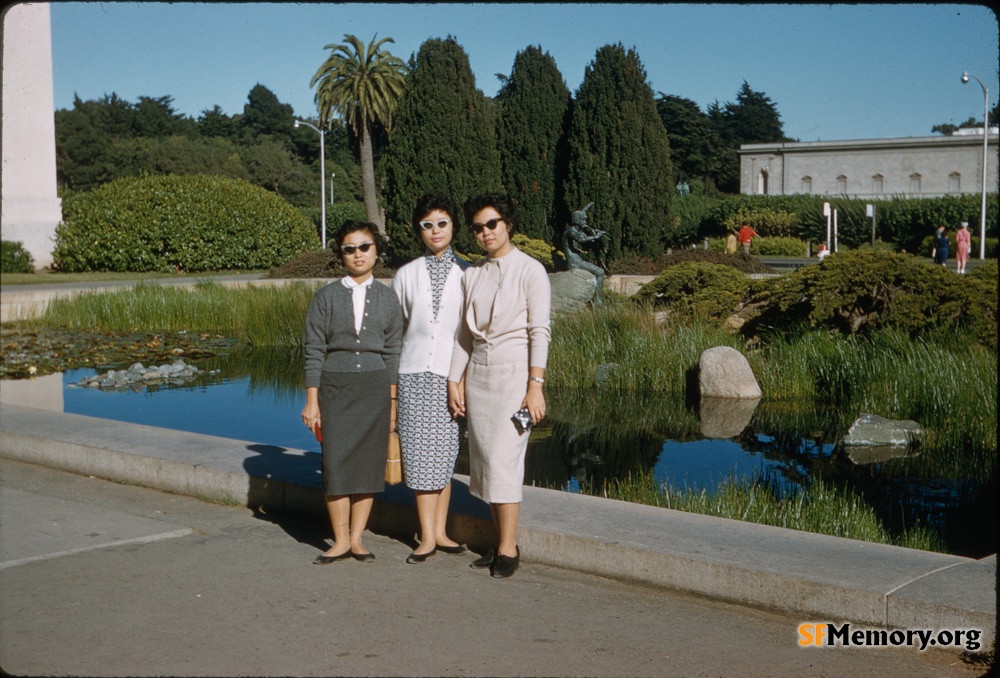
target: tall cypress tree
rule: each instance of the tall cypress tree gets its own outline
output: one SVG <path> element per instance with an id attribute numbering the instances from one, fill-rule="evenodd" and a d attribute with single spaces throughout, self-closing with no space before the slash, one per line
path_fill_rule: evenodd
<path id="1" fill-rule="evenodd" d="M 637 53 L 633 49 L 627 50 L 620 44 L 599 47 L 594 61 L 586 68 L 584 78 L 575 98 L 569 137 L 569 171 L 566 186 L 566 207 L 571 211 L 580 209 L 590 202 L 595 204 L 588 214 L 589 225 L 608 232 L 608 257 L 612 259 L 625 254 L 653 255 L 662 250 L 662 237 L 670 223 L 672 198 L 675 190 L 667 133 L 657 113 L 652 91 L 646 80 L 646 74 Z"/>
<path id="2" fill-rule="evenodd" d="M 527 235 L 552 243 L 556 224 L 565 221 L 561 191 L 566 169 L 566 136 L 572 99 L 553 58 L 539 47 L 530 46 L 516 55 L 510 77 L 506 79 L 497 99 L 497 125 L 504 184 L 507 192 L 518 204 L 522 223 L 521 230 Z"/>
<path id="3" fill-rule="evenodd" d="M 466 51 L 450 36 L 446 39 L 429 39 L 422 44 L 416 56 L 411 58 L 405 91 L 396 110 L 394 129 L 382 162 L 388 230 L 394 255 L 401 258 L 416 256 L 423 248 L 408 227 L 413 207 L 421 195 L 430 191 L 447 191 L 461 204 L 470 195 L 502 189 L 495 123 L 490 103 L 476 87 Z M 476 251 L 475 241 L 466 227 L 457 232 L 456 245 L 460 251 Z"/>

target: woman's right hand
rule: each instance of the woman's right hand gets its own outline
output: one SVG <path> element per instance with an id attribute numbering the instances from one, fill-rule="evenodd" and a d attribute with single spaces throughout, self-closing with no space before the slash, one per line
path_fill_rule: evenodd
<path id="1" fill-rule="evenodd" d="M 309 429 L 315 436 L 317 427 L 321 425 L 321 417 L 318 399 L 318 388 L 308 388 L 307 394 L 306 404 L 303 409 L 301 415 L 303 422 Z"/>
<path id="2" fill-rule="evenodd" d="M 465 398 L 464 379 L 460 382 L 448 381 L 448 405 L 450 413 L 455 420 L 466 416 Z"/>

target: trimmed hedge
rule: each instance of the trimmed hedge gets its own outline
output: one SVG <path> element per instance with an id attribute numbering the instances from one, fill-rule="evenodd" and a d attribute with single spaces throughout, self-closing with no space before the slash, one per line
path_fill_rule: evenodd
<path id="1" fill-rule="evenodd" d="M 4 240 L 0 242 L 0 272 L 5 273 L 34 273 L 34 260 L 31 253 L 24 249 L 23 244 L 18 241 L 10 241 Z"/>
<path id="2" fill-rule="evenodd" d="M 316 230 L 305 215 L 275 194 L 243 180 L 207 175 L 163 175 L 135 178 L 123 178 L 103 185 L 73 200 L 56 232 L 54 267 L 66 271 L 207 271 L 264 269 L 280 264 L 320 246 Z"/>

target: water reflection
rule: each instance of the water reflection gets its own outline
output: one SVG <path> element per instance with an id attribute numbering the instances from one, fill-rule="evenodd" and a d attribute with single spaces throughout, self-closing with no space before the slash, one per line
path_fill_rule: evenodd
<path id="1" fill-rule="evenodd" d="M 712 489 L 730 478 L 753 478 L 765 474 L 779 490 L 805 487 L 818 478 L 856 494 L 873 507 L 891 533 L 897 534 L 919 522 L 936 530 L 952 553 L 977 557 L 996 552 L 996 455 L 944 450 L 888 458 L 852 459 L 835 444 L 859 413 L 817 402 L 772 402 L 732 403 L 714 403 L 715 414 L 677 397 L 606 391 L 547 391 L 549 417 L 533 432 L 526 462 L 526 484 L 576 491 L 599 492 L 606 481 L 642 476 L 651 469 L 656 480 L 677 488 Z M 318 450 L 318 444 L 298 418 L 303 402 L 301 349 L 245 350 L 198 362 L 201 369 L 220 369 L 223 376 L 182 387 L 154 387 L 143 393 L 110 393 L 87 389 L 64 390 L 65 411 L 227 437 L 295 449 Z M 463 445 L 456 471 L 468 474 L 468 453 Z M 77 382 L 85 371 L 71 371 L 64 376 L 64 384 Z"/>

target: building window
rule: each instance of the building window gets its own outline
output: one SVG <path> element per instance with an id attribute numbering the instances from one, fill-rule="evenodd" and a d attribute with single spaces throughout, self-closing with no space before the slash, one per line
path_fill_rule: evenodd
<path id="1" fill-rule="evenodd" d="M 837 193 L 842 194 L 847 194 L 847 177 L 843 175 L 837 176 Z"/>
<path id="2" fill-rule="evenodd" d="M 910 175 L 910 193 L 917 194 L 921 193 L 921 175 L 917 174 Z"/>
<path id="3" fill-rule="evenodd" d="M 961 188 L 960 173 L 953 173 L 949 175 L 949 191 L 952 193 L 961 193 Z"/>
<path id="4" fill-rule="evenodd" d="M 873 175 L 873 194 L 880 194 L 884 193 L 884 185 L 883 176 L 879 174 Z"/>
<path id="5" fill-rule="evenodd" d="M 812 179 L 810 176 L 802 177 L 801 188 L 801 192 L 805 194 L 812 194 Z"/>

